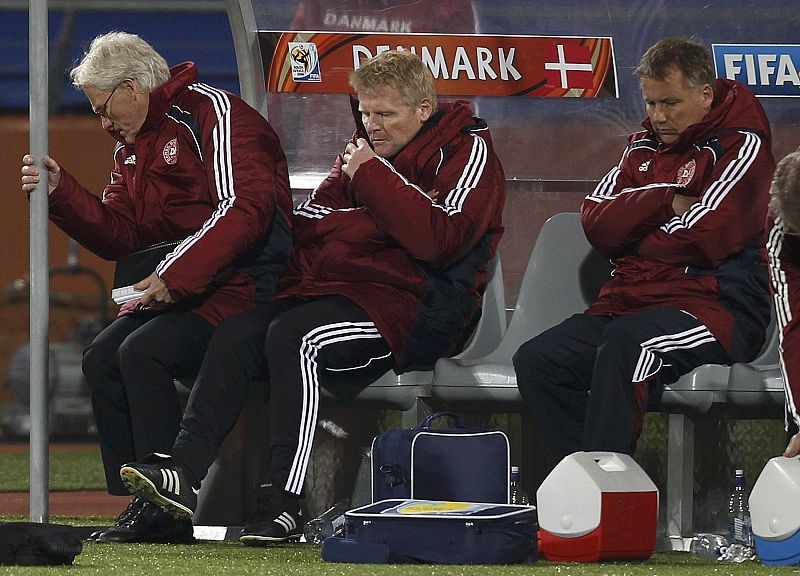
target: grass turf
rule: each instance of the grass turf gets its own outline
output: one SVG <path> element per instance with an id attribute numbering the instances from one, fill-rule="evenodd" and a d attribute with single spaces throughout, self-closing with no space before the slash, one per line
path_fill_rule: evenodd
<path id="1" fill-rule="evenodd" d="M 318 545 L 294 544 L 261 548 L 246 547 L 236 542 L 200 542 L 190 545 L 140 544 L 101 544 L 85 541 L 82 553 L 76 556 L 72 566 L 32 567 L 0 566 L 0 575 L 33 576 L 45 574 L 100 575 L 118 573 L 133 574 L 142 573 L 163 576 L 196 575 L 341 576 L 581 576 L 774 576 L 800 574 L 800 568 L 767 566 L 754 562 L 739 564 L 697 560 L 685 553 L 673 552 L 657 553 L 644 562 L 557 563 L 541 560 L 528 564 L 501 566 L 451 565 L 376 565 L 327 563 L 322 560 Z M 51 523 L 86 526 L 105 525 L 108 519 L 92 517 L 52 517 Z M 20 517 L 1 516 L 0 521 L 26 521 Z"/>
<path id="2" fill-rule="evenodd" d="M 105 490 L 106 486 L 99 447 L 89 447 L 81 450 L 62 452 L 51 452 L 49 462 L 49 486 L 51 491 L 100 490 Z M 29 453 L 4 453 L 0 455 L 0 492 L 29 491 L 29 474 L 30 462 Z"/>
<path id="3" fill-rule="evenodd" d="M 190 574 L 236 575 L 359 576 L 481 576 L 485 575 L 518 576 L 559 576 L 726 576 L 800 574 L 800 568 L 765 566 L 757 562 L 738 564 L 696 560 L 685 553 L 658 553 L 645 562 L 556 563 L 541 560 L 532 564 L 504 566 L 422 565 L 367 565 L 326 563 L 321 559 L 319 547 L 301 544 L 249 549 L 236 542 L 200 542 L 194 545 L 122 544 L 99 544 L 87 541 L 72 566 L 48 567 L 0 566 L 0 575 L 78 574 L 83 575 L 122 573 L 130 574 L 143 573 L 167 576 Z M 50 490 L 101 490 L 105 487 L 99 450 L 89 449 L 75 452 L 53 452 L 50 456 Z M 27 454 L 0 454 L 0 491 L 28 490 L 29 459 Z M 53 516 L 50 522 L 83 526 L 108 525 L 110 518 L 88 517 L 63 517 Z M 24 521 L 28 518 L 4 516 L 0 521 Z"/>
<path id="4" fill-rule="evenodd" d="M 755 562 L 738 564 L 696 560 L 683 553 L 658 553 L 645 562 L 555 563 L 542 560 L 531 564 L 503 566 L 429 565 L 379 565 L 333 564 L 322 561 L 319 546 L 297 544 L 251 549 L 234 542 L 204 542 L 190 545 L 130 544 L 100 544 L 87 542 L 72 566 L 50 567 L 0 567 L 0 574 L 29 575 L 70 573 L 84 575 L 120 573 L 133 574 L 142 573 L 162 576 L 206 574 L 218 575 L 353 576 L 485 576 L 493 575 L 512 576 L 550 576 L 554 574 L 576 576 L 647 576 L 768 575 L 797 574 L 798 570 L 791 567 L 767 567 Z"/>

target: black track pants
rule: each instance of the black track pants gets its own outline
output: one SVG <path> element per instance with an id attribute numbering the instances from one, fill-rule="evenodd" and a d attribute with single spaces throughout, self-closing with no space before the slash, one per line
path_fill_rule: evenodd
<path id="1" fill-rule="evenodd" d="M 236 422 L 252 382 L 265 375 L 269 386 L 270 480 L 292 494 L 301 494 L 313 441 L 320 400 L 320 385 L 342 390 L 368 385 L 392 367 L 393 359 L 388 345 L 363 309 L 345 297 L 332 296 L 306 301 L 277 302 L 252 312 L 227 319 L 217 329 L 192 392 L 172 455 L 188 467 L 198 481 L 205 476 L 227 434 Z"/>
<path id="2" fill-rule="evenodd" d="M 630 454 L 640 434 L 648 397 L 648 384 L 659 387 L 650 393 L 659 394 L 664 385 L 675 381 L 682 375 L 705 363 L 729 364 L 728 355 L 706 327 L 691 315 L 672 308 L 657 308 L 623 317 L 605 317 L 577 314 L 522 345 L 513 359 L 520 392 L 538 428 L 543 434 L 551 455 L 556 461 L 576 451 L 610 451 Z"/>
<path id="3" fill-rule="evenodd" d="M 174 378 L 195 377 L 214 329 L 212 325 L 196 314 L 189 312 L 176 312 L 157 315 L 142 313 L 118 318 L 98 335 L 84 352 L 83 369 L 90 391 L 108 489 L 113 495 L 125 495 L 129 493 L 120 480 L 119 468 L 128 462 L 139 461 L 152 452 L 167 453 L 175 440 L 181 419 L 181 406 L 174 382 Z"/>

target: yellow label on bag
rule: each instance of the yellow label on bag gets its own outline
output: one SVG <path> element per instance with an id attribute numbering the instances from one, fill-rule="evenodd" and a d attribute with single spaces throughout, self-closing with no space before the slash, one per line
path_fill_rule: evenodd
<path id="1" fill-rule="evenodd" d="M 385 514 L 420 515 L 461 515 L 476 512 L 496 505 L 492 504 L 446 501 L 408 500 L 391 508 L 385 510 L 380 513 Z"/>

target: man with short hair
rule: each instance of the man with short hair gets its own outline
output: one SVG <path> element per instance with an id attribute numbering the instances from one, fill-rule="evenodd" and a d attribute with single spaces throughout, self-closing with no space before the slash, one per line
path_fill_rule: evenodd
<path id="1" fill-rule="evenodd" d="M 200 82 L 197 68 L 191 61 L 169 68 L 163 57 L 138 35 L 113 31 L 95 38 L 80 63 L 71 72 L 73 83 L 85 93 L 103 128 L 116 140 L 112 178 L 100 197 L 85 189 L 49 155 L 42 159 L 47 172 L 50 218 L 70 236 L 101 257 L 114 260 L 160 243 L 175 243 L 175 248 L 133 285 L 143 294 L 122 306 L 119 317 L 99 334 L 84 353 L 83 370 L 89 386 L 109 494 L 129 495 L 119 476 L 120 465 L 171 448 L 180 427 L 181 407 L 173 379 L 196 375 L 215 326 L 226 317 L 254 308 L 258 302 L 270 301 L 292 246 L 288 217 L 292 208 L 286 160 L 276 133 L 259 113 L 236 96 Z M 187 542 L 193 540 L 192 522 L 177 520 L 141 498 L 134 498 L 112 527 L 98 536 L 99 542 Z M 41 179 L 30 155 L 24 156 L 22 168 L 22 190 L 30 194 Z"/>
<path id="2" fill-rule="evenodd" d="M 643 131 L 631 135 L 621 159 L 583 202 L 581 216 L 587 239 L 614 264 L 612 278 L 604 284 L 597 300 L 584 312 L 573 316 L 522 345 L 513 360 L 521 393 L 555 461 L 579 450 L 632 453 L 640 433 L 649 395 L 658 398 L 664 386 L 703 363 L 727 364 L 752 360 L 762 345 L 769 320 L 768 281 L 763 243 L 769 184 L 773 168 L 770 128 L 762 107 L 747 88 L 738 82 L 714 78 L 714 65 L 708 49 L 695 41 L 668 37 L 647 50 L 636 70 L 648 116 Z"/>
<path id="3" fill-rule="evenodd" d="M 438 105 L 431 73 L 414 53 L 388 50 L 363 63 L 350 78 L 359 99 L 353 104 L 357 130 L 328 176 L 294 211 L 295 249 L 273 304 L 224 322 L 216 332 L 195 385 L 171 457 L 160 464 L 130 464 L 119 471 L 133 492 L 182 516 L 192 516 L 196 503 L 195 493 L 240 412 L 249 383 L 265 370 L 270 391 L 269 503 L 261 520 L 243 528 L 241 542 L 252 545 L 280 542 L 300 537 L 304 523 L 300 502 L 314 436 L 321 387 L 366 386 L 388 371 L 431 367 L 439 357 L 459 352 L 479 318 L 482 293 L 487 283 L 488 266 L 503 232 L 501 219 L 505 196 L 505 178 L 484 121 L 475 117 L 464 102 Z"/>
<path id="4" fill-rule="evenodd" d="M 780 332 L 780 345 L 779 349 L 781 372 L 784 380 L 786 417 L 785 421 L 788 441 L 784 456 L 793 457 L 800 455 L 800 408 L 797 404 L 800 400 L 800 325 L 797 320 L 800 315 L 800 149 L 780 160 L 776 168 L 771 187 L 770 214 L 768 224 L 769 231 L 767 249 L 769 254 L 770 270 L 776 313 L 777 328 Z"/>

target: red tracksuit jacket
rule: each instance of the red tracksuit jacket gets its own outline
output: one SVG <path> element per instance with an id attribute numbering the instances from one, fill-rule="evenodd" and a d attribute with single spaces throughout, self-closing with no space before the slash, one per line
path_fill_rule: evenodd
<path id="1" fill-rule="evenodd" d="M 787 423 L 792 421 L 796 427 L 800 427 L 800 238 L 792 231 L 788 231 L 782 219 L 778 218 L 773 221 L 771 216 L 768 225 L 770 231 L 767 246 L 769 255 L 770 269 L 776 313 L 777 328 L 780 333 L 780 358 L 785 390 Z"/>
<path id="2" fill-rule="evenodd" d="M 389 344 L 399 368 L 431 366 L 437 358 L 453 352 L 469 334 L 469 328 L 478 318 L 482 293 L 487 281 L 487 263 L 494 255 L 503 230 L 501 217 L 505 198 L 505 177 L 499 158 L 493 153 L 491 137 L 484 121 L 474 118 L 466 103 L 443 105 L 414 139 L 390 161 L 377 156 L 361 165 L 352 181 L 341 171 L 342 159 L 339 155 L 329 176 L 294 212 L 295 251 L 279 286 L 279 297 L 307 297 L 336 294 L 351 298 L 367 312 Z M 365 137 L 357 106 L 353 106 L 358 128 L 356 136 Z M 439 191 L 435 202 L 426 192 Z"/>
<path id="3" fill-rule="evenodd" d="M 133 146 L 119 143 L 114 151 L 114 168 L 101 199 L 84 188 L 63 168 L 59 185 L 49 196 L 50 219 L 87 249 L 110 261 L 160 242 L 184 240 L 156 269 L 172 294 L 185 300 L 178 305 L 191 308 L 214 325 L 226 317 L 253 307 L 258 292 L 259 267 L 287 259 L 291 249 L 287 229 L 280 242 L 262 246 L 275 214 L 285 221 L 291 212 L 292 204 L 285 157 L 276 134 L 260 114 L 236 96 L 198 82 L 198 73 L 194 63 L 184 63 L 171 69 L 171 80 L 151 93 L 148 114 Z M 125 312 L 138 305 L 135 301 L 122 308 Z"/>
<path id="4" fill-rule="evenodd" d="M 580 212 L 587 237 L 595 247 L 614 261 L 613 278 L 603 286 L 598 300 L 589 307 L 588 314 L 626 315 L 655 307 L 673 307 L 687 311 L 705 324 L 735 361 L 747 361 L 756 354 L 763 341 L 765 328 L 769 321 L 768 284 L 764 246 L 764 225 L 774 164 L 771 149 L 770 128 L 765 113 L 749 89 L 735 81 L 717 80 L 713 107 L 702 121 L 687 128 L 673 145 L 664 145 L 656 139 L 648 119 L 642 124 L 647 130 L 632 135 L 622 158 L 584 201 Z M 671 206 L 675 192 L 700 198 L 698 202 L 682 216 L 676 216 Z"/>

